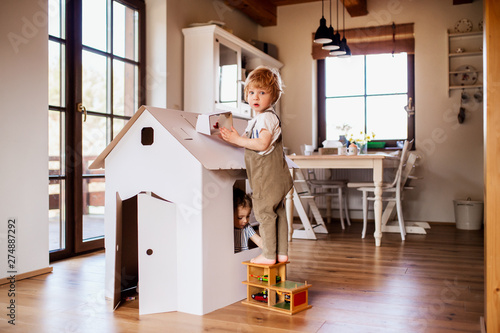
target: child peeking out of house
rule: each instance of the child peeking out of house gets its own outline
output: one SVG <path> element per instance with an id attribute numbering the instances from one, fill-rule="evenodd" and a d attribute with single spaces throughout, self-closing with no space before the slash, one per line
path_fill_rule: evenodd
<path id="1" fill-rule="evenodd" d="M 233 127 L 231 129 L 221 128 L 221 138 L 234 145 L 245 148 L 245 160 L 247 176 L 253 193 L 252 200 L 255 217 L 260 224 L 259 230 L 262 241 L 262 254 L 251 260 L 252 263 L 273 265 L 277 262 L 288 262 L 288 227 L 283 199 L 292 187 L 292 180 L 283 151 L 280 119 L 274 111 L 273 107 L 280 98 L 282 91 L 282 83 L 278 71 L 264 66 L 259 66 L 249 74 L 245 82 L 244 92 L 245 98 L 255 113 L 255 117 L 249 122 L 244 134 L 240 135 Z"/>
<path id="2" fill-rule="evenodd" d="M 249 222 L 252 208 L 252 201 L 249 195 L 242 190 L 237 188 L 233 190 L 234 225 L 234 239 L 235 253 L 250 249 L 249 248 L 248 239 L 252 240 L 258 247 L 262 248 L 262 239 L 255 231 Z"/>

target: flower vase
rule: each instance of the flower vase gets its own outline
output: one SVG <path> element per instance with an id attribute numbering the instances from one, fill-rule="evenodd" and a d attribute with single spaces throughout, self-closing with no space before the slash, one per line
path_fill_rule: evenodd
<path id="1" fill-rule="evenodd" d="M 367 154 L 367 148 L 368 144 L 366 142 L 364 143 L 356 143 L 356 144 L 358 147 L 358 154 Z"/>

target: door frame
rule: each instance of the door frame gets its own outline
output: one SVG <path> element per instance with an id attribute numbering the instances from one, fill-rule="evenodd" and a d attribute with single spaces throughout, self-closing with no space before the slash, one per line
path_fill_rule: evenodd
<path id="1" fill-rule="evenodd" d="M 66 141 L 65 154 L 66 178 L 65 225 L 65 248 L 50 253 L 50 261 L 55 261 L 104 248 L 104 237 L 87 241 L 83 241 L 83 183 L 82 124 L 83 113 L 78 112 L 78 104 L 82 102 L 82 4 L 82 0 L 74 0 L 65 2 L 66 9 L 65 14 L 65 59 L 66 63 L 65 86 L 65 102 L 65 135 Z M 146 17 L 144 0 L 128 0 L 124 1 L 114 0 L 125 5 L 131 6 L 139 12 L 139 89 L 138 94 L 139 106 L 145 104 L 146 64 L 145 41 L 146 43 L 145 21 Z"/>
<path id="2" fill-rule="evenodd" d="M 500 120 L 500 114 L 499 110 L 500 98 L 499 84 L 500 80 L 500 69 L 498 65 L 498 60 L 500 56 L 500 2 L 493 0 L 484 0 L 483 5 L 484 15 L 484 72 L 484 131 L 484 153 L 485 197 L 485 225 L 484 229 L 485 243 L 485 285 L 484 289 L 485 297 L 485 328 L 487 332 L 500 332 L 500 320 L 499 316 L 500 306 L 500 263 L 498 259 L 500 255 L 500 209 L 498 209 L 498 203 L 500 199 L 500 155 L 500 138 L 497 133 Z"/>

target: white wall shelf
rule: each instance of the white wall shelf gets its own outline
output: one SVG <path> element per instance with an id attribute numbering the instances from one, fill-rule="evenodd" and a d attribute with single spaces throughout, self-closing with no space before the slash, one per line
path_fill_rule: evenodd
<path id="1" fill-rule="evenodd" d="M 482 89 L 483 73 L 483 61 L 482 57 L 483 31 L 473 31 L 464 33 L 448 32 L 448 92 L 459 89 Z M 467 79 L 464 75 L 471 74 L 471 78 Z M 473 69 L 463 69 L 467 66 Z M 476 79 L 471 79 L 473 76 Z"/>

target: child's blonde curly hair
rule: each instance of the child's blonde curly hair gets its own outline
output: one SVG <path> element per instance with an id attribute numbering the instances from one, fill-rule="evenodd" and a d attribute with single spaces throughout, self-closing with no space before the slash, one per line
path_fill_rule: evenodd
<path id="1" fill-rule="evenodd" d="M 255 88 L 262 89 L 270 93 L 272 98 L 272 105 L 276 104 L 280 97 L 283 91 L 283 84 L 279 73 L 277 69 L 271 68 L 264 66 L 259 66 L 251 72 L 248 76 L 245 82 L 244 95 L 246 101 L 248 101 L 248 93 L 251 86 Z"/>

